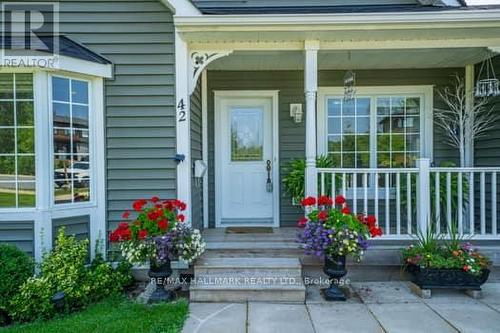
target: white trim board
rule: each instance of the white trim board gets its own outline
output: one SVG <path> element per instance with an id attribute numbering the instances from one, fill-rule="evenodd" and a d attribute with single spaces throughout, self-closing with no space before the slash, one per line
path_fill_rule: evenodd
<path id="1" fill-rule="evenodd" d="M 279 150 L 279 90 L 219 90 L 214 92 L 214 145 L 215 177 L 215 228 L 224 227 L 228 225 L 221 225 L 221 218 L 220 213 L 221 209 L 220 202 L 220 180 L 222 176 L 222 171 L 217 165 L 220 155 L 220 148 L 217 142 L 217 134 L 220 133 L 220 109 L 219 105 L 222 98 L 227 97 L 236 98 L 240 97 L 272 98 L 272 115 L 273 127 L 272 131 L 273 159 L 273 198 L 273 223 L 272 227 L 279 227 L 280 219 L 280 197 L 279 192 L 280 176 L 279 171 L 280 167 Z M 259 226 L 259 224 L 252 224 L 252 226 Z M 271 226 L 268 224 L 263 224 L 263 226 Z"/>
<path id="2" fill-rule="evenodd" d="M 433 85 L 418 85 L 416 86 L 384 86 L 362 87 L 356 87 L 356 95 L 369 97 L 376 96 L 392 96 L 409 95 L 420 96 L 423 100 L 421 107 L 421 127 L 420 131 L 421 139 L 421 145 L 420 150 L 422 158 L 428 158 L 433 160 Z M 328 124 L 325 120 L 326 114 L 326 97 L 334 97 L 343 96 L 344 92 L 344 87 L 320 87 L 318 90 L 317 107 L 317 139 L 318 154 L 327 154 L 327 128 Z M 371 112 L 374 112 L 374 105 L 371 105 Z M 377 143 L 371 140 L 372 145 Z M 372 123 L 371 126 L 377 125 Z"/>

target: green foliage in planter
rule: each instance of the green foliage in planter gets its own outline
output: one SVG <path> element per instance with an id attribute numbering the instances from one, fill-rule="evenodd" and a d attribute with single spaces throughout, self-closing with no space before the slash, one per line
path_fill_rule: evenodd
<path id="1" fill-rule="evenodd" d="M 285 177 L 283 177 L 282 182 L 283 183 L 285 192 L 294 200 L 299 201 L 304 198 L 305 188 L 305 175 L 306 163 L 305 159 L 296 159 L 289 162 L 284 168 Z M 327 156 L 318 156 L 316 162 L 317 168 L 332 168 L 334 165 L 332 159 Z M 325 184 L 326 189 L 331 187 L 331 179 L 326 179 Z M 318 179 L 318 187 L 320 184 L 320 179 Z"/>
<path id="2" fill-rule="evenodd" d="M 456 223 L 447 231 L 451 238 L 446 239 L 437 235 L 431 229 L 425 234 L 419 233 L 417 241 L 406 248 L 402 250 L 403 265 L 414 265 L 431 269 L 449 269 L 462 270 L 470 274 L 476 275 L 480 275 L 482 270 L 488 268 L 491 263 L 489 258 L 479 252 L 469 243 L 464 240 L 457 232 Z"/>
<path id="3" fill-rule="evenodd" d="M 0 326 L 8 322 L 7 311 L 8 307 L 8 303 L 19 291 L 19 286 L 34 274 L 34 262 L 29 256 L 15 246 L 7 244 L 0 244 Z"/>
<path id="4" fill-rule="evenodd" d="M 126 264 L 120 264 L 116 270 L 98 254 L 92 263 L 88 266 L 88 240 L 79 241 L 73 236 L 66 236 L 62 227 L 58 233 L 54 249 L 45 255 L 42 262 L 40 275 L 31 278 L 21 285 L 20 292 L 11 300 L 9 309 L 11 317 L 20 322 L 51 318 L 56 312 L 50 298 L 58 291 L 65 291 L 65 308 L 67 312 L 73 311 L 112 294 L 120 292 L 131 281 L 130 266 Z"/>

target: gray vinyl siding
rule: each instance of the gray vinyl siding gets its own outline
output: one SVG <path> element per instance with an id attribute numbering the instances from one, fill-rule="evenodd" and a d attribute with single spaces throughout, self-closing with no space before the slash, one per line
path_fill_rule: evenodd
<path id="1" fill-rule="evenodd" d="M 279 137 L 280 177 L 283 177 L 283 166 L 292 159 L 305 157 L 305 123 L 295 124 L 289 115 L 289 103 L 304 103 L 303 72 L 299 71 L 250 71 L 246 72 L 228 71 L 208 71 L 208 108 L 209 166 L 209 224 L 212 228 L 215 224 L 215 209 L 214 190 L 215 186 L 214 171 L 216 167 L 214 157 L 214 90 L 279 90 Z M 464 69 L 442 69 L 398 70 L 369 70 L 356 71 L 358 86 L 409 85 L 433 85 L 437 88 L 447 85 L 452 75 L 457 72 L 462 74 Z M 283 189 L 280 183 L 281 202 L 280 213 L 281 226 L 294 226 L 303 211 L 291 204 L 291 199 L 283 194 Z M 457 160 L 458 154 L 443 144 L 443 139 L 438 130 L 434 126 L 434 160 L 436 165 L 445 160 Z M 319 76 L 319 86 L 342 86 L 342 79 L 345 73 L 344 71 L 320 71 Z M 438 97 L 435 93 L 434 99 L 435 105 L 439 105 Z"/>
<path id="2" fill-rule="evenodd" d="M 58 232 L 61 227 L 65 227 L 65 234 L 74 236 L 80 240 L 89 239 L 90 229 L 90 216 L 85 215 L 83 216 L 69 217 L 65 218 L 53 219 L 52 222 L 52 227 L 53 239 L 55 240 Z M 101 238 L 104 239 L 106 235 L 102 235 Z"/>
<path id="3" fill-rule="evenodd" d="M 200 79 L 195 90 L 191 97 L 190 102 L 191 102 L 190 107 L 191 111 L 190 115 L 191 119 L 191 164 L 192 166 L 195 160 L 202 160 L 202 100 Z M 193 173 L 191 188 L 191 196 L 192 200 L 191 204 L 192 218 L 192 223 L 194 227 L 201 229 L 203 226 L 203 185 L 200 178 L 195 178 Z"/>
<path id="4" fill-rule="evenodd" d="M 14 245 L 31 256 L 35 255 L 34 254 L 34 221 L 0 221 L 0 244 L 6 243 Z"/>
<path id="5" fill-rule="evenodd" d="M 484 137 L 480 138 L 475 142 L 474 161 L 476 167 L 500 167 L 500 119 L 493 124 L 493 128 L 489 131 L 488 131 Z M 487 227 L 491 225 L 489 222 L 491 218 L 491 192 L 491 178 L 489 174 L 486 178 L 485 196 L 486 206 L 487 208 L 486 213 Z M 496 114 L 500 116 L 500 97 L 495 97 L 490 104 Z M 496 73 L 500 73 L 500 57 L 498 56 L 493 59 L 494 68 Z M 475 195 L 476 199 L 476 207 L 479 207 L 478 197 L 480 199 L 479 184 L 476 178 L 475 187 L 476 191 Z M 497 194 L 497 216 L 500 216 L 500 196 Z M 497 189 L 500 189 L 500 176 L 497 175 Z M 479 216 L 477 215 L 476 227 L 478 227 L 479 221 Z M 497 232 L 500 233 L 500 223 L 497 226 Z M 480 65 L 479 63 L 475 68 L 479 72 Z M 491 232 L 487 228 L 486 232 Z"/>
<path id="6" fill-rule="evenodd" d="M 175 53 L 172 13 L 158 0 L 62 0 L 60 4 L 60 32 L 101 54 L 114 63 L 114 78 L 105 82 L 105 106 L 106 142 L 99 142 L 106 146 L 106 188 L 108 229 L 114 228 L 121 219 L 122 212 L 130 207 L 133 200 L 157 195 L 163 198 L 176 198 L 176 164 L 171 158 L 176 152 L 175 127 L 175 67 L 174 63 Z"/>

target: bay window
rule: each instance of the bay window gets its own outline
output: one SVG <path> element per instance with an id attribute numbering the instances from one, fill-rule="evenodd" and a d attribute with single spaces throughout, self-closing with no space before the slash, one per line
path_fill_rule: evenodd
<path id="1" fill-rule="evenodd" d="M 32 75 L 23 73 L 6 73 L 0 75 L 0 208 L 35 207 L 35 150 L 34 145 L 35 135 L 34 114 L 33 81 Z"/>
<path id="2" fill-rule="evenodd" d="M 89 85 L 87 81 L 63 77 L 53 76 L 51 80 L 52 88 L 52 126 L 54 182 L 54 204 L 83 202 L 90 201 L 90 161 L 89 140 L 90 136 L 89 127 Z"/>

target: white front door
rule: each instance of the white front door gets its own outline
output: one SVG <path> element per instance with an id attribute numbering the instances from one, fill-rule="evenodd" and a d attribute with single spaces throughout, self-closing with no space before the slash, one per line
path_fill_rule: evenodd
<path id="1" fill-rule="evenodd" d="M 215 140 L 216 176 L 216 214 L 217 226 L 275 226 L 275 216 L 276 206 L 275 191 L 280 187 L 275 178 L 277 169 L 275 165 L 277 160 L 274 145 L 275 136 L 273 111 L 274 101 L 273 96 L 262 97 L 257 94 L 238 92 L 231 94 L 226 92 L 216 94 Z"/>

